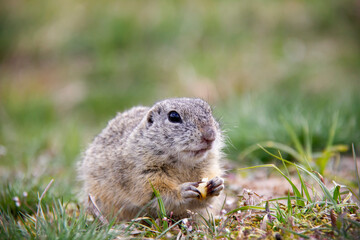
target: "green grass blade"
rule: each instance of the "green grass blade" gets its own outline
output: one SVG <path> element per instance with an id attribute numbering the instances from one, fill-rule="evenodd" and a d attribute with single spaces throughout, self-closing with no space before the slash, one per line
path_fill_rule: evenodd
<path id="1" fill-rule="evenodd" d="M 133 225 L 136 221 L 136 220 L 145 210 L 146 209 L 153 203 L 151 201 L 149 202 L 144 206 L 142 208 L 136 215 L 132 221 L 130 223 L 125 230 L 125 233 L 128 233 Z"/>
<path id="2" fill-rule="evenodd" d="M 298 154 L 298 152 L 292 148 L 284 144 L 277 142 L 271 141 L 267 141 L 265 142 L 261 142 L 257 144 L 255 144 L 245 149 L 239 157 L 240 159 L 244 159 L 246 156 L 255 151 L 259 149 L 259 145 L 263 146 L 267 148 L 277 149 L 282 151 L 290 155 L 296 159 L 297 161 L 301 161 L 302 158 L 300 154 Z"/>
<path id="3" fill-rule="evenodd" d="M 156 230 L 157 233 L 161 233 L 161 227 L 157 224 L 155 220 L 151 218 L 144 219 L 144 221 L 150 226 L 154 226 Z M 149 229 L 151 229 L 150 227 Z M 154 231 L 153 229 L 152 231 Z"/>
<path id="4" fill-rule="evenodd" d="M 292 188 L 296 197 L 299 199 L 303 198 L 302 197 L 301 194 L 298 189 L 288 177 L 277 167 L 273 164 L 263 164 L 265 165 L 260 165 L 251 167 L 243 168 L 238 169 L 238 171 L 249 169 L 257 168 L 262 167 L 274 168 L 275 169 L 288 181 Z M 299 205 L 303 205 L 303 201 L 302 203 L 300 200 L 296 202 Z"/>
<path id="5" fill-rule="evenodd" d="M 352 150 L 353 156 L 355 167 L 356 176 L 357 180 L 358 188 L 359 191 L 357 196 L 359 201 L 360 193 L 360 179 L 358 169 L 356 157 L 356 154 L 354 144 L 352 144 Z"/>
<path id="6" fill-rule="evenodd" d="M 335 207 L 336 211 L 339 211 L 339 208 L 337 206 L 337 202 L 333 199 L 331 194 L 330 192 L 322 182 L 315 174 L 300 166 L 295 164 L 298 167 L 304 171 L 314 179 L 318 184 L 322 190 L 324 194 L 325 198 L 327 198 Z"/>
<path id="7" fill-rule="evenodd" d="M 27 223 L 26 225 L 25 219 L 29 219 L 32 223 L 30 216 L 29 218 L 29 215 L 24 215 L 24 217 L 21 217 L 20 220 L 22 223 L 26 231 L 29 235 L 30 236 L 32 237 L 30 238 L 35 238 L 36 234 L 35 236 L 34 231 L 32 231 L 32 229 Z M 33 223 L 35 223 L 34 221 Z M 15 220 L 14 221 L 15 223 Z"/>
<path id="8" fill-rule="evenodd" d="M 311 135 L 309 130 L 309 126 L 307 122 L 306 123 L 303 128 L 305 139 L 305 144 L 306 158 L 305 160 L 312 162 L 313 162 L 312 151 L 312 144 Z"/>
<path id="9" fill-rule="evenodd" d="M 340 189 L 340 185 L 336 185 L 333 192 L 333 199 L 338 202 L 341 202 Z"/>
<path id="10" fill-rule="evenodd" d="M 338 204 L 337 207 L 342 208 L 354 207 L 358 207 L 358 205 L 353 203 L 348 203 L 344 204 Z M 323 209 L 325 210 L 320 211 L 319 214 L 324 214 L 329 212 L 329 210 L 334 209 L 336 208 L 333 206 L 328 206 Z M 326 202 L 323 203 L 326 204 Z"/>
<path id="11" fill-rule="evenodd" d="M 290 197 L 290 193 L 288 192 L 287 204 L 288 216 L 292 216 L 292 206 Z"/>
<path id="12" fill-rule="evenodd" d="M 280 204 L 277 204 L 275 205 L 276 209 L 276 213 L 277 211 L 276 218 L 280 221 L 278 222 L 284 223 L 286 222 L 285 217 L 285 215 L 281 209 L 279 205 Z"/>
<path id="13" fill-rule="evenodd" d="M 351 192 L 354 197 L 355 195 L 355 198 L 358 199 L 356 200 L 360 202 L 360 198 L 359 197 L 351 188 L 347 187 L 347 189 Z"/>
<path id="14" fill-rule="evenodd" d="M 286 200 L 288 199 L 287 195 L 286 197 L 283 197 L 273 198 L 265 201 L 273 202 L 275 201 Z M 299 198 L 295 196 L 290 196 L 290 199 L 293 200 L 299 200 L 305 202 L 308 200 L 305 198 Z"/>
<path id="15" fill-rule="evenodd" d="M 156 190 L 154 186 L 153 186 L 151 182 L 150 183 L 152 188 L 155 196 L 157 198 L 159 209 L 160 217 L 160 221 L 162 221 L 162 225 L 163 229 L 167 229 L 168 227 L 168 222 L 165 220 L 163 219 L 167 217 L 165 206 L 163 202 L 162 198 L 158 190 Z"/>
<path id="16" fill-rule="evenodd" d="M 306 155 L 303 147 L 300 141 L 300 140 L 292 126 L 283 118 L 281 118 L 281 120 L 292 141 L 295 146 L 296 149 L 298 153 L 302 156 Z"/>
<path id="17" fill-rule="evenodd" d="M 259 210 L 266 211 L 265 207 L 255 206 L 244 206 L 237 208 L 230 211 L 225 215 L 230 215 L 239 211 L 252 210 Z M 271 208 L 270 209 L 271 211 L 275 211 L 277 209 Z"/>
<path id="18" fill-rule="evenodd" d="M 306 239 L 310 239 L 310 237 L 306 235 L 299 233 L 296 232 L 292 230 L 279 226 L 279 228 L 285 231 L 287 231 L 291 233 Z"/>
<path id="19" fill-rule="evenodd" d="M 290 177 L 290 175 L 287 167 L 284 161 L 282 161 L 282 163 L 286 172 L 287 176 Z M 278 153 L 281 158 L 282 158 L 281 152 L 279 150 Z"/>
<path id="20" fill-rule="evenodd" d="M 206 210 L 207 214 L 209 217 L 209 219 L 206 218 L 201 214 L 198 215 L 203 219 L 204 226 L 206 226 L 211 233 L 211 234 L 216 235 L 217 235 L 216 224 L 215 225 L 215 220 L 212 214 L 209 213 L 207 209 Z"/>
<path id="21" fill-rule="evenodd" d="M 266 201 L 265 206 L 265 210 L 266 212 L 270 212 L 269 201 Z"/>
<path id="22" fill-rule="evenodd" d="M 302 192 L 304 192 L 307 200 L 308 202 L 312 202 L 310 195 L 308 191 L 308 189 L 302 177 L 301 176 L 300 172 L 299 172 L 298 168 L 296 168 L 299 179 L 301 183 Z"/>
<path id="23" fill-rule="evenodd" d="M 337 112 L 335 112 L 333 116 L 333 118 L 331 126 L 329 132 L 329 137 L 327 142 L 326 149 L 327 150 L 329 151 L 330 148 L 333 144 L 334 139 L 336 131 L 338 120 L 339 113 Z"/>
<path id="24" fill-rule="evenodd" d="M 261 146 L 260 146 L 263 150 L 264 151 L 275 158 L 279 160 L 284 161 L 289 164 L 294 166 L 300 169 L 305 172 L 313 178 L 318 184 L 322 190 L 326 198 L 334 205 L 337 212 L 339 211 L 336 201 L 332 198 L 332 194 L 330 192 L 317 176 L 312 172 L 311 172 L 305 168 L 297 164 L 291 162 L 287 160 L 281 158 L 273 154 Z"/>
<path id="25" fill-rule="evenodd" d="M 156 239 L 160 239 L 162 237 L 170 230 L 179 224 L 182 220 L 182 219 L 178 221 L 163 231 L 160 235 L 156 237 Z"/>

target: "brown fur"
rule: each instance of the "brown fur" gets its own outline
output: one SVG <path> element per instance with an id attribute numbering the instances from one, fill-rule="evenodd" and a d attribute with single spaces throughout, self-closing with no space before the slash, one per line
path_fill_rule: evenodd
<path id="1" fill-rule="evenodd" d="M 152 216 L 156 216 L 157 202 L 153 195 L 151 184 L 159 191 L 164 201 L 165 207 L 168 213 L 172 212 L 174 218 L 188 217 L 187 210 L 200 211 L 207 207 L 213 201 L 223 188 L 221 179 L 215 180 L 211 183 L 217 182 L 215 193 L 209 186 L 209 197 L 202 201 L 196 197 L 196 191 L 188 185 L 195 184 L 205 178 L 213 179 L 223 174 L 219 161 L 222 156 L 223 138 L 218 124 L 213 117 L 209 106 L 205 101 L 198 99 L 180 98 L 178 99 L 168 99 L 157 103 L 152 107 L 135 107 L 118 115 L 108 123 L 107 127 L 95 138 L 86 151 L 78 169 L 79 175 L 83 183 L 82 198 L 85 206 L 89 207 L 88 195 L 91 194 L 96 199 L 96 203 L 102 213 L 109 218 L 116 216 L 118 220 L 131 220 L 146 204 L 151 203 L 146 212 Z M 176 123 L 169 121 L 169 111 L 176 111 L 181 115 L 182 123 Z M 215 132 L 215 139 L 208 145 L 204 137 L 210 138 L 211 134 L 204 135 L 205 129 Z M 195 152 L 208 146 L 208 149 L 204 154 L 196 155 Z"/>

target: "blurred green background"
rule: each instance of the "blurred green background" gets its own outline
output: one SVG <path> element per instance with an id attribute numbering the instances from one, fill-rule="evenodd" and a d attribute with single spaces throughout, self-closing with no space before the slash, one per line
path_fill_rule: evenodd
<path id="1" fill-rule="evenodd" d="M 47 183 L 51 178 L 55 178 L 57 193 L 63 196 L 74 196 L 75 166 L 83 151 L 91 140 L 117 112 L 135 105 L 152 105 L 155 101 L 170 97 L 200 97 L 210 102 L 228 137 L 226 151 L 228 159 L 239 160 L 238 155 L 248 146 L 266 140 L 272 140 L 291 145 L 291 141 L 280 119 L 286 119 L 302 137 L 304 125 L 309 125 L 314 149 L 320 150 L 325 147 L 333 117 L 339 114 L 335 143 L 360 145 L 360 106 L 360 0 L 298 1 L 162 1 L 40 1 L 9 1 L 1 0 L 0 13 L 0 174 L 3 181 L 21 185 L 24 190 L 30 185 Z M 249 157 L 248 161 L 265 161 L 262 154 Z"/>

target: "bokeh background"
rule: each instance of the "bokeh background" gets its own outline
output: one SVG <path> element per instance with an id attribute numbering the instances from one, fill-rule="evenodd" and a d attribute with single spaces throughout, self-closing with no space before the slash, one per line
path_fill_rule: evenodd
<path id="1" fill-rule="evenodd" d="M 296 1 L 233 1 L 229 0 L 219 1 L 86 1 L 0 0 L 0 169 L 1 181 L 20 186 L 10 189 L 31 189 L 48 183 L 51 178 L 55 179 L 54 192 L 66 198 L 75 196 L 76 172 L 76 163 L 89 142 L 117 112 L 135 105 L 152 105 L 155 101 L 170 97 L 200 97 L 210 102 L 227 135 L 227 146 L 225 150 L 230 160 L 239 161 L 239 154 L 253 144 L 267 140 L 272 140 L 291 145 L 291 139 L 284 126 L 284 120 L 292 125 L 299 136 L 303 135 L 307 127 L 311 133 L 313 148 L 319 150 L 323 149 L 327 141 L 331 124 L 337 118 L 335 143 L 360 145 L 360 96 L 360 0 Z M 260 153 L 249 156 L 246 161 L 253 163 L 268 160 Z"/>

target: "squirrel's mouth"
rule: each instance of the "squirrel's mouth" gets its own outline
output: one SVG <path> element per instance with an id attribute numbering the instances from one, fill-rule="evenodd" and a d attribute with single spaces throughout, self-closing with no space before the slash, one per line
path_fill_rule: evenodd
<path id="1" fill-rule="evenodd" d="M 211 149 L 211 145 L 208 145 L 207 147 L 199 149 L 200 150 L 190 150 L 186 152 L 189 152 L 191 153 L 195 156 L 201 156 Z"/>
<path id="2" fill-rule="evenodd" d="M 194 155 L 197 156 L 203 155 L 203 154 L 209 150 L 209 148 L 205 148 L 207 149 L 203 149 L 196 151 L 194 151 Z"/>

